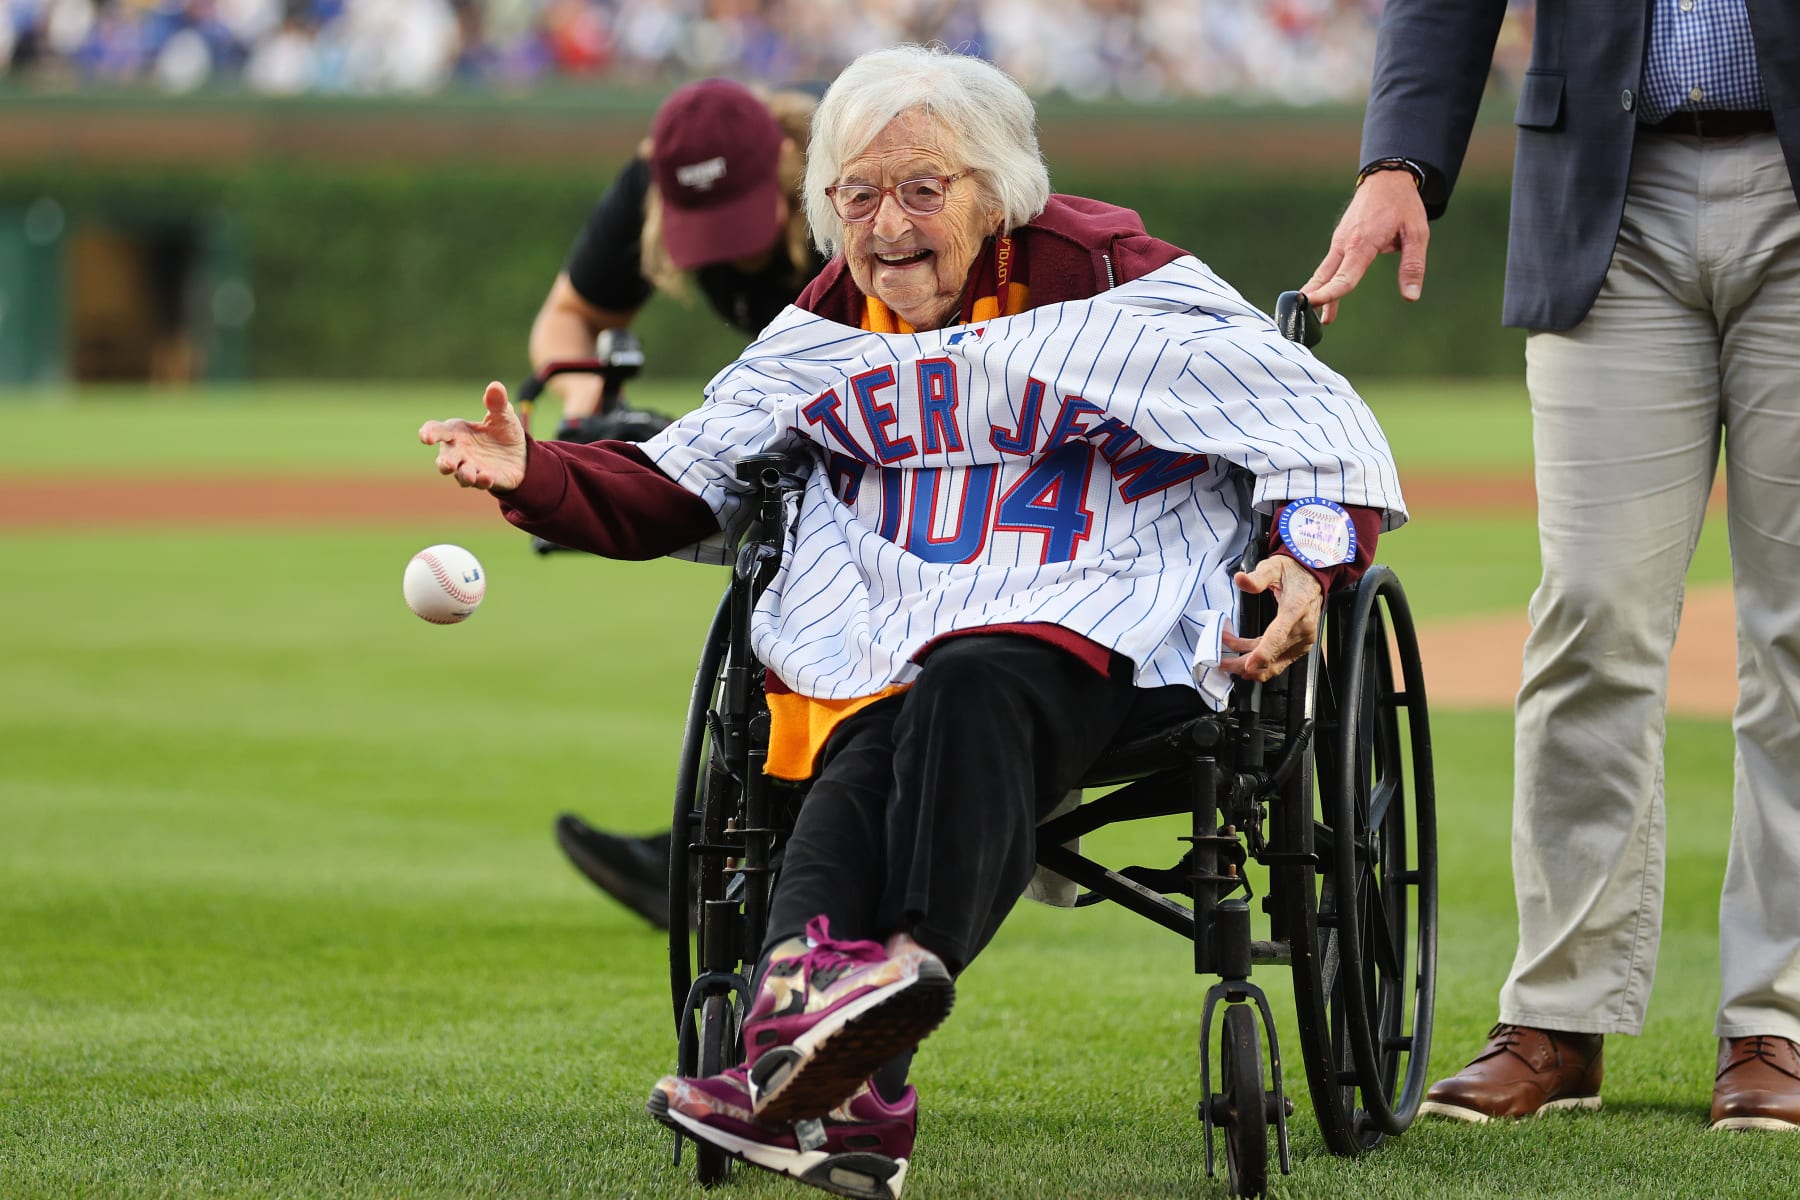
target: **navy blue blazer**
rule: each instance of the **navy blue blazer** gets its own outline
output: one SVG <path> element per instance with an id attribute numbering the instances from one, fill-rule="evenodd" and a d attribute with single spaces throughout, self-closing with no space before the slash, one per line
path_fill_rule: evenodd
<path id="1" fill-rule="evenodd" d="M 1538 0 L 1534 47 L 1515 113 L 1517 134 L 1503 319 L 1506 325 L 1538 330 L 1567 330 L 1583 319 L 1602 285 L 1619 229 L 1636 127 L 1636 102 L 1647 39 L 1651 0 Z M 1362 163 L 1386 157 L 1407 157 L 1431 167 L 1424 197 L 1429 217 L 1443 213 L 1461 167 L 1507 5 L 1506 0 L 1387 0 L 1380 26 L 1373 79 L 1363 132 Z M 1796 193 L 1800 197 L 1800 4 L 1790 0 L 1746 0 L 1759 66 Z"/>

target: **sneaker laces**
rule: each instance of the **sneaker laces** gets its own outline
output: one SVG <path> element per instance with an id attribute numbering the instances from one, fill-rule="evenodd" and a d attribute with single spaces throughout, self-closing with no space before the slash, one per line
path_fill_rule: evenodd
<path id="1" fill-rule="evenodd" d="M 830 937 L 828 918 L 822 914 L 813 918 L 806 926 L 807 950 L 799 956 L 801 963 L 810 973 L 813 968 L 838 965 L 846 961 L 863 964 L 876 964 L 887 960 L 888 955 L 884 946 L 877 942 L 865 940 L 841 940 Z"/>

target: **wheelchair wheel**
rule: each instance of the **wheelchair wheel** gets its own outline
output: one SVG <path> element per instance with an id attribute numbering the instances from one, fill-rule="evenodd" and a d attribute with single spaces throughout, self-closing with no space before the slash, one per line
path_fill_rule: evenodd
<path id="1" fill-rule="evenodd" d="M 1404 593 L 1392 571 L 1375 565 L 1353 592 L 1328 609 L 1319 653 L 1307 666 L 1315 728 L 1311 768 L 1300 771 L 1284 792 L 1276 836 L 1291 858 L 1277 860 L 1275 893 L 1280 899 L 1281 933 L 1290 944 L 1301 1048 L 1317 1118 L 1330 1150 L 1354 1157 L 1407 1128 L 1416 1114 L 1426 1082 L 1435 991 L 1437 912 L 1436 822 L 1429 728 L 1416 637 Z M 1290 703 L 1289 729 L 1296 728 L 1306 706 Z"/>
<path id="2" fill-rule="evenodd" d="M 671 984 L 679 1047 L 677 1074 L 707 1076 L 717 1074 L 737 1061 L 739 1015 L 730 992 L 709 992 L 695 999 L 693 981 L 714 971 L 721 949 L 707 945 L 705 929 L 691 929 L 689 906 L 700 892 L 717 890 L 702 863 L 687 849 L 691 843 L 707 840 L 702 820 L 708 788 L 716 786 L 709 768 L 713 754 L 707 716 L 716 699 L 727 639 L 726 608 L 722 603 L 704 642 L 694 681 L 677 772 L 671 844 L 669 941 Z M 728 1153 L 694 1140 L 697 1179 L 704 1187 L 719 1184 L 729 1177 L 732 1163 Z"/>
<path id="3" fill-rule="evenodd" d="M 728 603 L 722 601 L 706 636 L 694 680 L 678 764 L 672 822 L 669 895 L 670 899 L 669 944 L 670 983 L 676 1026 L 679 1031 L 688 1015 L 685 1011 L 696 970 L 706 971 L 716 958 L 698 937 L 690 937 L 690 907 L 702 872 L 687 846 L 700 839 L 703 791 L 710 783 L 711 742 L 707 717 L 717 693 L 729 635 Z"/>
<path id="4" fill-rule="evenodd" d="M 1223 1126 L 1229 1195 L 1238 1196 L 1262 1196 L 1266 1190 L 1268 1174 L 1267 1124 L 1261 1037 L 1254 1014 L 1248 1005 L 1239 1003 L 1226 1006 L 1221 1047 L 1221 1099 L 1226 1112 L 1214 1114 L 1214 1123 Z"/>

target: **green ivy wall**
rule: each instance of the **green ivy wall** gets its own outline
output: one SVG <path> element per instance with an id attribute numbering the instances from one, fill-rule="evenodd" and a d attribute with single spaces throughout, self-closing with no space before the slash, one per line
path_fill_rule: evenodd
<path id="1" fill-rule="evenodd" d="M 0 222 L 52 199 L 67 229 L 184 224 L 204 230 L 210 271 L 232 275 L 248 286 L 254 309 L 231 339 L 227 373 L 262 378 L 514 380 L 525 372 L 525 331 L 583 216 L 646 121 L 647 101 L 609 116 L 591 154 L 568 113 L 507 125 L 437 108 L 430 114 L 380 111 L 360 122 L 355 109 L 332 108 L 328 136 L 262 114 L 249 126 L 241 109 L 167 107 L 143 128 L 168 146 L 170 128 L 198 127 L 194 143 L 171 153 L 134 146 L 127 120 L 134 106 L 72 105 L 60 113 L 0 104 Z M 1278 292 L 1302 284 L 1321 255 L 1346 196 L 1356 147 L 1355 114 L 1264 119 L 1242 114 L 1118 114 L 1072 109 L 1046 112 L 1045 141 L 1056 187 L 1137 208 L 1151 231 L 1192 250 L 1254 301 L 1270 308 Z M 1435 225 L 1424 301 L 1406 306 L 1395 295 L 1392 258 L 1380 261 L 1320 350 L 1329 362 L 1350 373 L 1464 375 L 1519 371 L 1522 337 L 1498 327 L 1507 204 L 1503 128 L 1487 128 L 1449 214 Z M 638 323 L 654 375 L 702 380 L 730 358 L 740 341 L 705 309 L 658 298 Z M 526 154 L 516 129 L 565 129 L 565 139 Z M 110 142 L 92 131 L 110 119 L 119 130 Z M 7 119 L 27 112 L 38 122 L 15 122 L 9 143 Z"/>

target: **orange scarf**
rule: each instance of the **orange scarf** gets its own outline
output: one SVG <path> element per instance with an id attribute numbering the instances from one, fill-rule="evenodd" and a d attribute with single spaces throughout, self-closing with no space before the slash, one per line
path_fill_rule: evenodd
<path id="1" fill-rule="evenodd" d="M 769 689 L 766 696 L 770 713 L 770 743 L 764 772 L 779 779 L 801 781 L 811 777 L 824 744 L 839 725 L 855 713 L 880 700 L 904 691 L 907 684 L 894 684 L 873 695 L 839 700 L 815 699 L 777 688 Z M 1029 288 L 1012 277 L 1019 272 L 1014 241 L 1005 235 L 990 239 L 972 267 L 957 325 L 985 321 L 1004 315 L 1015 315 L 1029 308 Z M 862 328 L 869 332 L 910 334 L 918 331 L 874 296 L 866 296 Z"/>

